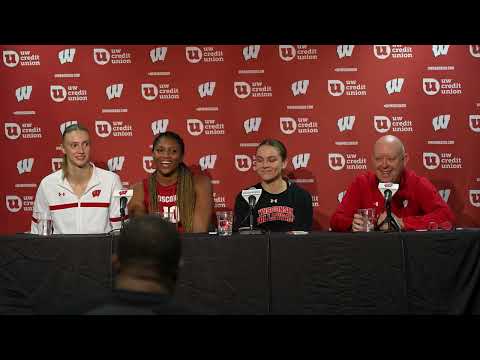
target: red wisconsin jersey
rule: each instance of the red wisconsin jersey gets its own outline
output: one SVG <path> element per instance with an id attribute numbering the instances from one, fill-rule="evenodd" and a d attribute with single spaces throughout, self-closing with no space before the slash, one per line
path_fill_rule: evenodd
<path id="1" fill-rule="evenodd" d="M 157 197 L 158 210 L 162 213 L 168 213 L 169 215 L 170 222 L 176 224 L 179 231 L 183 232 L 183 228 L 181 223 L 180 214 L 177 205 L 177 183 L 167 186 L 162 186 L 157 181 L 156 185 Z M 147 212 L 149 212 L 150 204 L 150 196 L 148 188 L 148 178 L 143 180 L 144 198 L 144 204 Z"/>

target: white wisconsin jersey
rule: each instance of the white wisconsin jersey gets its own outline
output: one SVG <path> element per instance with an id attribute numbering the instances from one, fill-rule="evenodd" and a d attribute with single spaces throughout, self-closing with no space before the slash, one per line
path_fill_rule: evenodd
<path id="1" fill-rule="evenodd" d="M 107 233 L 114 229 L 121 228 L 120 205 L 118 199 L 114 199 L 113 194 L 122 188 L 120 177 L 115 173 L 98 168 L 91 164 L 93 168 L 92 176 L 84 192 L 79 199 L 67 180 L 63 178 L 63 171 L 59 170 L 43 178 L 37 191 L 34 203 L 33 213 L 38 212 L 49 213 L 53 221 L 53 234 L 94 234 Z M 31 234 L 38 234 L 37 221 L 32 215 Z"/>

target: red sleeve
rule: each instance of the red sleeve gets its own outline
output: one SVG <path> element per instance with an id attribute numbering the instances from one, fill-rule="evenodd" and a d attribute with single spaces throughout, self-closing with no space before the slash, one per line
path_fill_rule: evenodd
<path id="1" fill-rule="evenodd" d="M 421 210 L 424 215 L 418 216 L 407 216 L 402 219 L 404 223 L 405 230 L 409 230 L 428 229 L 431 222 L 434 222 L 440 228 L 454 227 L 455 221 L 455 217 L 448 205 L 439 195 L 436 188 L 429 180 L 424 177 L 421 177 L 415 187 L 415 196 Z"/>
<path id="2" fill-rule="evenodd" d="M 354 215 L 361 204 L 362 183 L 361 182 L 360 177 L 357 177 L 349 187 L 340 204 L 332 216 L 330 220 L 330 226 L 332 231 L 345 232 L 351 231 L 351 228 Z M 367 189 L 363 189 L 364 192 Z"/>

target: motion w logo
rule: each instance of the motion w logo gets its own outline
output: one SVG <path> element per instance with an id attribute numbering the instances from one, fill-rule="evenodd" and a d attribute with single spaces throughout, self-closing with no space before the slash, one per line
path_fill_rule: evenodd
<path id="1" fill-rule="evenodd" d="M 298 96 L 300 94 L 306 94 L 309 84 L 309 80 L 300 80 L 291 84 L 291 89 L 294 96 Z"/>
<path id="2" fill-rule="evenodd" d="M 434 131 L 437 131 L 441 129 L 447 129 L 450 119 L 450 114 L 445 114 L 443 115 L 439 115 L 433 118 L 432 120 L 432 124 Z"/>
<path id="3" fill-rule="evenodd" d="M 439 189 L 438 192 L 441 198 L 446 202 L 448 202 L 449 197 L 451 192 L 451 189 Z"/>
<path id="4" fill-rule="evenodd" d="M 432 50 L 434 57 L 445 56 L 448 54 L 449 46 L 450 45 L 432 45 Z"/>
<path id="5" fill-rule="evenodd" d="M 253 132 L 258 132 L 262 120 L 261 117 L 253 117 L 244 121 L 244 127 L 245 131 L 247 134 Z"/>
<path id="6" fill-rule="evenodd" d="M 34 161 L 34 158 L 26 158 L 28 159 L 24 159 L 17 162 L 17 168 L 20 175 L 25 173 L 26 172 L 31 172 Z"/>
<path id="7" fill-rule="evenodd" d="M 304 154 L 299 154 L 294 156 L 292 159 L 292 164 L 296 170 L 297 169 L 301 168 L 305 168 L 308 166 L 308 162 L 310 158 L 310 153 L 302 153 Z"/>
<path id="8" fill-rule="evenodd" d="M 353 45 L 338 45 L 337 48 L 337 52 L 339 59 L 346 57 L 351 57 L 353 50 L 355 46 Z"/>
<path id="9" fill-rule="evenodd" d="M 162 119 L 152 122 L 151 127 L 153 134 L 153 135 L 157 135 L 160 133 L 164 133 L 168 130 L 167 129 L 169 123 L 169 119 Z"/>
<path id="10" fill-rule="evenodd" d="M 217 82 L 211 81 L 210 82 L 206 82 L 198 86 L 198 92 L 201 98 L 208 96 L 213 96 L 214 91 L 216 83 Z"/>
<path id="11" fill-rule="evenodd" d="M 29 86 L 24 86 L 16 89 L 15 95 L 16 93 L 17 102 L 20 102 L 24 100 L 29 100 L 31 95 L 32 90 L 32 86 L 28 85 Z"/>
<path id="12" fill-rule="evenodd" d="M 120 98 L 122 93 L 123 87 L 124 86 L 121 82 L 120 84 L 115 84 L 111 85 L 106 88 L 106 94 L 109 100 L 111 100 L 116 97 L 116 98 Z"/>
<path id="13" fill-rule="evenodd" d="M 394 79 L 387 81 L 385 86 L 388 93 L 390 95 L 396 92 L 396 93 L 400 93 L 401 92 L 404 81 L 404 78 L 394 78 Z"/>
<path id="14" fill-rule="evenodd" d="M 208 169 L 212 169 L 214 168 L 217 157 L 217 155 L 216 154 L 212 154 L 210 155 L 206 155 L 200 158 L 199 163 L 200 166 L 202 171 Z"/>
<path id="15" fill-rule="evenodd" d="M 260 49 L 261 46 L 259 45 L 250 45 L 248 46 L 243 48 L 243 54 L 245 61 L 247 61 L 253 59 L 257 59 Z"/>
<path id="16" fill-rule="evenodd" d="M 64 64 L 68 62 L 71 63 L 73 63 L 76 50 L 75 48 L 71 48 L 62 50 L 58 53 L 58 57 L 60 62 L 60 64 Z"/>
<path id="17" fill-rule="evenodd" d="M 353 115 L 349 115 L 351 116 L 345 116 L 337 120 L 337 125 L 340 131 L 341 132 L 349 130 L 353 130 L 353 126 L 355 122 L 355 116 Z"/>
<path id="18" fill-rule="evenodd" d="M 118 157 L 114 157 L 108 160 L 107 165 L 108 165 L 108 169 L 113 172 L 120 171 L 122 170 L 125 159 L 125 157 L 123 156 L 116 156 Z"/>
<path id="19" fill-rule="evenodd" d="M 60 127 L 60 131 L 63 136 L 63 134 L 64 132 L 67 127 L 74 124 L 78 124 L 79 123 L 75 120 L 71 120 L 73 121 L 68 121 L 61 124 Z"/>
<path id="20" fill-rule="evenodd" d="M 150 58 L 153 64 L 159 61 L 164 61 L 168 48 L 166 47 L 156 47 L 158 48 L 151 49 L 150 52 Z"/>

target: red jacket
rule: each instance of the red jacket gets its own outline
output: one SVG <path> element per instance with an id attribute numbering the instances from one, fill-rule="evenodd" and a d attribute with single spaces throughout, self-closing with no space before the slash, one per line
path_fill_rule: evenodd
<path id="1" fill-rule="evenodd" d="M 455 218 L 453 213 L 445 201 L 441 198 L 433 184 L 427 178 L 418 176 L 412 170 L 404 170 L 400 182 L 399 190 L 393 196 L 391 205 L 392 213 L 403 220 L 405 229 L 406 230 L 428 229 L 430 222 L 434 222 L 440 227 L 448 222 L 453 226 Z M 330 226 L 333 231 L 339 231 L 343 232 L 350 231 L 352 226 L 353 216 L 359 208 L 375 208 L 376 217 L 386 210 L 383 195 L 378 189 L 378 180 L 373 172 L 368 171 L 356 177 L 348 189 L 340 204 L 330 220 Z"/>

